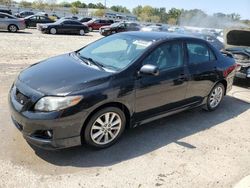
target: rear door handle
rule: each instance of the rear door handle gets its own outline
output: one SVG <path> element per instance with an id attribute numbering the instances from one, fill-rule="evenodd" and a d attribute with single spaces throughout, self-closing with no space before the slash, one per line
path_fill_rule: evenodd
<path id="1" fill-rule="evenodd" d="M 185 81 L 187 77 L 186 76 L 185 74 L 180 74 L 178 78 L 178 80 L 183 81 Z"/>

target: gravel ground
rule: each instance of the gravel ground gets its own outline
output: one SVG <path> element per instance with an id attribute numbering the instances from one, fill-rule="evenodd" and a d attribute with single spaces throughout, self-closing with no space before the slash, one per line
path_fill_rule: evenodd
<path id="1" fill-rule="evenodd" d="M 14 79 L 21 70 L 29 65 L 52 56 L 68 52 L 79 48 L 90 42 L 100 38 L 99 33 L 91 33 L 87 36 L 60 35 L 56 36 L 40 34 L 37 30 L 26 30 L 26 32 L 13 34 L 6 32 L 0 32 L 0 117 L 1 121 L 0 128 L 0 187 L 96 187 L 214 187 L 232 187 L 250 173 L 250 129 L 249 123 L 250 111 L 250 88 L 243 82 L 239 82 L 225 99 L 217 111 L 209 113 L 203 111 L 199 108 L 162 119 L 126 132 L 118 143 L 105 150 L 93 150 L 83 146 L 57 151 L 45 151 L 33 148 L 26 143 L 22 136 L 12 124 L 10 118 L 7 102 L 8 91 Z"/>

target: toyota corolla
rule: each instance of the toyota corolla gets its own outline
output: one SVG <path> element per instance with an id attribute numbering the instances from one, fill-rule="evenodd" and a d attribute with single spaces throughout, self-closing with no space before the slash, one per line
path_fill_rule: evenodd
<path id="1" fill-rule="evenodd" d="M 218 108 L 224 96 L 232 87 L 236 66 L 233 58 L 225 56 L 204 40 L 188 36 L 175 34 L 148 32 L 127 32 L 106 37 L 88 45 L 77 51 L 53 57 L 33 65 L 21 72 L 10 89 L 9 100 L 12 119 L 15 125 L 22 133 L 25 139 L 32 144 L 47 149 L 54 149 L 70 147 L 85 144 L 98 148 L 105 148 L 110 146 L 118 140 L 126 128 L 131 128 L 174 113 L 200 106 L 208 111 L 212 111 Z"/>

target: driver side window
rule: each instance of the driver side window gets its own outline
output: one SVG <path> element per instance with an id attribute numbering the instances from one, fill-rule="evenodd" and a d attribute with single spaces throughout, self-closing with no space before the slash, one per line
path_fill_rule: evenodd
<path id="1" fill-rule="evenodd" d="M 158 67 L 160 71 L 161 70 L 165 70 L 179 67 L 183 65 L 183 55 L 182 44 L 180 43 L 167 43 L 162 45 L 161 45 L 158 47 L 146 57 L 143 62 L 143 65 L 148 64 L 154 65 Z"/>

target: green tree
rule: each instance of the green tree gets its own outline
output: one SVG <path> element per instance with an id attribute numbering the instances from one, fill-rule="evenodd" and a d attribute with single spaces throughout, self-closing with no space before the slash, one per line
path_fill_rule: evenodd
<path id="1" fill-rule="evenodd" d="M 68 8 L 71 7 L 71 3 L 69 3 L 65 1 L 61 3 L 60 2 L 59 6 Z"/>
<path id="2" fill-rule="evenodd" d="M 58 7 L 57 0 L 47 0 L 47 8 L 52 11 L 53 11 Z"/>
<path id="3" fill-rule="evenodd" d="M 97 3 L 96 6 L 97 9 L 105 9 L 106 7 L 101 3 Z"/>
<path id="4" fill-rule="evenodd" d="M 20 7 L 23 8 L 28 8 L 32 7 L 32 3 L 24 0 L 22 0 L 19 4 Z"/>
<path id="5" fill-rule="evenodd" d="M 37 0 L 32 3 L 32 8 L 42 10 L 44 10 L 46 5 L 45 6 L 45 2 L 42 0 Z"/>
<path id="6" fill-rule="evenodd" d="M 129 13 L 131 12 L 125 7 L 121 6 L 117 5 L 119 6 L 114 6 L 110 7 L 110 9 L 116 12 Z"/>
<path id="7" fill-rule="evenodd" d="M 81 3 L 82 5 L 81 1 L 77 0 L 79 1 L 75 1 L 71 3 L 71 5 L 72 7 L 81 8 Z"/>
<path id="8" fill-rule="evenodd" d="M 0 4 L 2 4 L 8 7 L 10 7 L 12 5 L 13 1 L 11 0 L 0 0 Z"/>
<path id="9" fill-rule="evenodd" d="M 142 6 L 140 5 L 136 7 L 132 10 L 132 12 L 135 16 L 140 17 L 140 15 L 142 12 Z"/>
<path id="10" fill-rule="evenodd" d="M 78 8 L 74 6 L 72 6 L 70 10 L 70 12 L 74 15 L 78 14 L 79 12 Z"/>
<path id="11" fill-rule="evenodd" d="M 94 16 L 101 17 L 103 17 L 104 16 L 106 12 L 105 9 L 99 9 L 94 12 Z"/>
<path id="12" fill-rule="evenodd" d="M 88 5 L 88 9 L 89 8 L 95 9 L 96 7 L 96 5 L 92 3 L 89 3 Z"/>

